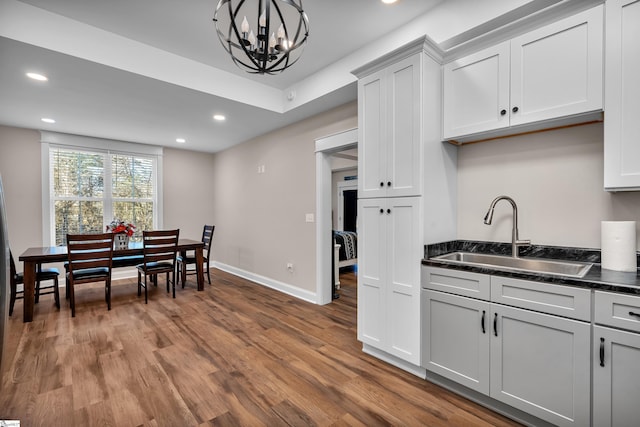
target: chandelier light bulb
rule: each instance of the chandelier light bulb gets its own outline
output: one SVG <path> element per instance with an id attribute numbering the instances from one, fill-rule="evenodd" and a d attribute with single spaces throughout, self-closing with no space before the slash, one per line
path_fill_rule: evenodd
<path id="1" fill-rule="evenodd" d="M 270 51 L 274 49 L 276 45 L 276 42 L 275 33 L 272 33 L 272 34 L 269 40 L 269 45 Z"/>
<path id="2" fill-rule="evenodd" d="M 247 19 L 245 15 L 241 25 L 241 29 L 242 33 L 249 33 L 250 27 Z"/>
<path id="3" fill-rule="evenodd" d="M 284 39 L 285 35 L 285 32 L 283 24 L 280 24 L 279 29 L 278 27 L 277 35 L 278 39 Z"/>
<path id="4" fill-rule="evenodd" d="M 248 37 L 248 40 L 250 44 L 252 47 L 255 46 L 256 42 L 256 38 L 253 32 L 254 31 L 251 31 Z"/>
<path id="5" fill-rule="evenodd" d="M 262 27 L 266 27 L 266 13 L 267 12 L 263 11 L 259 18 L 259 26 Z"/>

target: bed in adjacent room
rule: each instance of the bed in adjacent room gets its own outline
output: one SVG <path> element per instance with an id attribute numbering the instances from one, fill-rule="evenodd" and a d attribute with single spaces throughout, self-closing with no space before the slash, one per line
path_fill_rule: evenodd
<path id="1" fill-rule="evenodd" d="M 338 256 L 336 260 L 336 265 L 340 268 L 357 264 L 357 233 L 350 231 L 340 231 L 334 230 L 334 241 L 336 245 L 340 245 L 338 252 Z"/>

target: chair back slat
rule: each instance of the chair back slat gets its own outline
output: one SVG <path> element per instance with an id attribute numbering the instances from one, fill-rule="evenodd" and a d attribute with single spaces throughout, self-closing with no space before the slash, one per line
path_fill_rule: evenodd
<path id="1" fill-rule="evenodd" d="M 10 253 L 10 280 L 14 280 L 15 277 L 17 273 L 15 262 L 11 250 Z"/>
<path id="2" fill-rule="evenodd" d="M 144 261 L 145 269 L 148 264 L 165 261 L 169 262 L 175 266 L 177 247 L 179 236 L 179 229 L 173 230 L 165 230 L 143 231 L 143 245 Z"/>
<path id="3" fill-rule="evenodd" d="M 212 225 L 205 225 L 203 229 L 202 241 L 204 244 L 204 251 L 208 254 L 210 250 L 214 232 L 216 226 Z"/>
<path id="4" fill-rule="evenodd" d="M 67 244 L 69 268 L 70 272 L 81 269 L 92 268 L 105 267 L 111 270 L 112 266 L 113 248 L 113 243 L 114 235 L 111 233 L 100 233 L 96 234 L 67 234 Z"/>
<path id="5" fill-rule="evenodd" d="M 67 276 L 69 288 L 69 296 L 71 308 L 71 315 L 75 318 L 75 285 L 83 283 L 89 283 L 99 281 L 104 281 L 105 285 L 105 297 L 109 311 L 111 308 L 111 280 L 114 238 L 114 233 L 97 233 L 95 234 L 67 234 L 68 272 Z"/>

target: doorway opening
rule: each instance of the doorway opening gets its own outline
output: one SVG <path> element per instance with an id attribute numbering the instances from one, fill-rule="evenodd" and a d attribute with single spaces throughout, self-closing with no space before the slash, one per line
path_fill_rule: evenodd
<path id="1" fill-rule="evenodd" d="M 340 181 L 336 182 L 337 192 L 336 205 L 334 205 L 335 215 L 337 219 L 335 226 L 337 230 L 346 231 L 357 232 L 357 179 Z M 335 182 L 335 177 L 331 180 Z"/>
<path id="2" fill-rule="evenodd" d="M 332 210 L 332 195 L 335 194 L 332 185 L 332 159 L 337 153 L 339 158 L 345 155 L 339 153 L 351 149 L 357 149 L 358 129 L 352 129 L 316 140 L 316 303 L 322 305 L 330 303 L 335 295 L 335 269 L 333 265 L 334 255 L 334 241 L 333 236 L 334 222 Z"/>

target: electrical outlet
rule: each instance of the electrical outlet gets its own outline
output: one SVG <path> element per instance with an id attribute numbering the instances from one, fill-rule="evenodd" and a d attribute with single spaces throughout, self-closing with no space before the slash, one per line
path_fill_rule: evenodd
<path id="1" fill-rule="evenodd" d="M 314 214 L 312 213 L 307 213 L 305 217 L 306 221 L 306 222 L 313 223 L 314 221 Z"/>
<path id="2" fill-rule="evenodd" d="M 292 273 L 293 273 L 294 269 L 294 267 L 293 263 L 287 263 L 287 267 L 286 265 L 288 271 Z"/>

